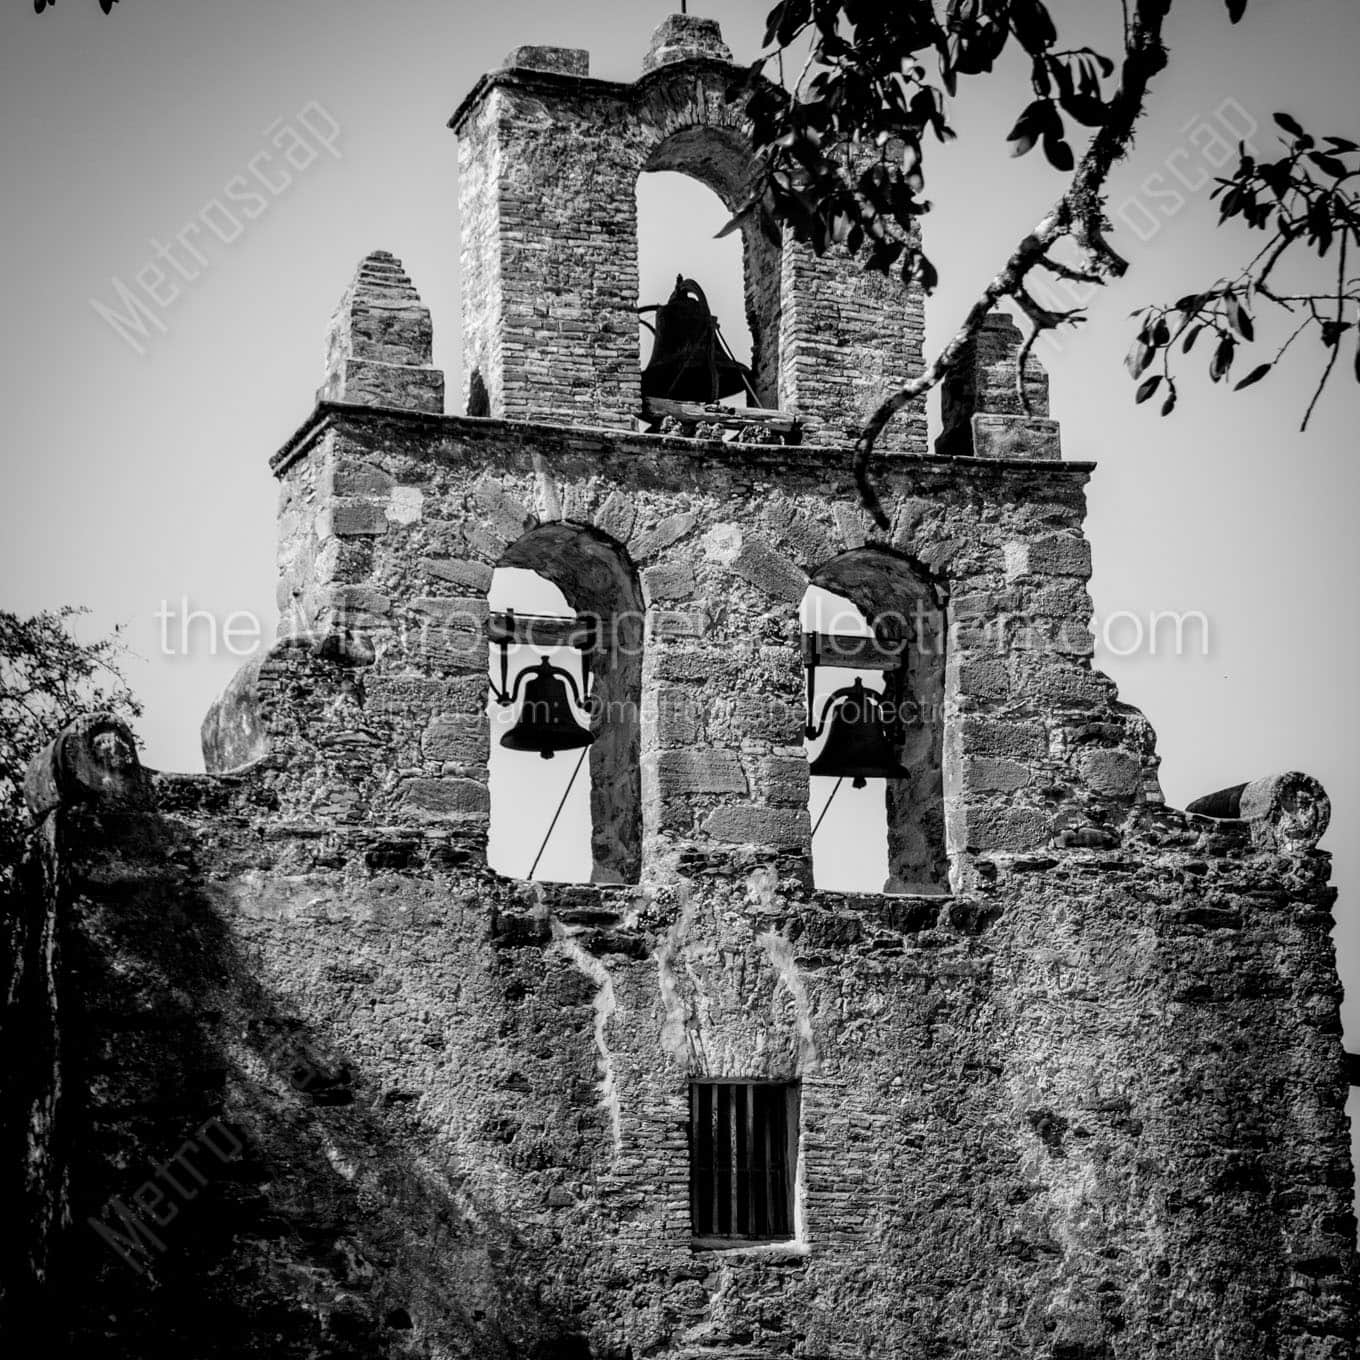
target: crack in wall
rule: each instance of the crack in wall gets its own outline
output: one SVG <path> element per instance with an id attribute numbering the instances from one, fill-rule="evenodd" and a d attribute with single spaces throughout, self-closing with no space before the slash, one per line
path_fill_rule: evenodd
<path id="1" fill-rule="evenodd" d="M 550 916 L 550 926 L 555 943 L 578 970 L 595 983 L 597 989 L 593 1004 L 594 1018 L 594 1038 L 601 1066 L 600 1099 L 610 1121 L 614 1154 L 617 1159 L 622 1153 L 621 1107 L 618 1091 L 614 1057 L 607 1041 L 606 1030 L 617 1010 L 617 1000 L 612 977 L 601 961 L 588 952 L 555 916 Z"/>
<path id="2" fill-rule="evenodd" d="M 696 907 L 687 884 L 677 886 L 681 909 L 677 922 L 667 931 L 655 955 L 658 968 L 658 984 L 664 1015 L 660 1035 L 661 1048 L 690 1072 L 702 1070 L 698 1065 L 700 1040 L 689 1025 L 689 1008 L 675 967 L 692 926 Z"/>
<path id="3" fill-rule="evenodd" d="M 814 1035 L 807 991 L 796 964 L 791 942 L 778 933 L 771 931 L 760 935 L 757 941 L 766 951 L 780 981 L 788 991 L 793 1002 L 799 1039 L 799 1073 L 804 1074 L 816 1071 L 820 1064 L 820 1057 Z"/>

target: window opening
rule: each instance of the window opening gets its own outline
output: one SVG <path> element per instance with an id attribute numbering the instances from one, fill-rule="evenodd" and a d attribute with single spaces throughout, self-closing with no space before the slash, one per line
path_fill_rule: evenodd
<path id="1" fill-rule="evenodd" d="M 691 1218 L 695 1237 L 751 1241 L 790 1240 L 794 1235 L 794 1197 L 797 1174 L 799 1107 L 797 1084 L 768 1082 L 706 1081 L 690 1085 Z"/>

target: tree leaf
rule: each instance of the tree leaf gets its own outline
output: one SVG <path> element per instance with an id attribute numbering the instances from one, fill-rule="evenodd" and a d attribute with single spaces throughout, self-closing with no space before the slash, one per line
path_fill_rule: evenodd
<path id="1" fill-rule="evenodd" d="M 933 292 L 939 281 L 938 271 L 931 261 L 923 254 L 918 252 L 911 263 L 911 279 L 918 284 L 924 293 L 929 294 Z"/>
<path id="2" fill-rule="evenodd" d="M 1057 31 L 1047 7 L 1039 0 L 1012 0 L 1010 11 L 1010 22 L 1016 36 L 1027 51 L 1033 52 L 1051 47 L 1057 39 Z"/>
<path id="3" fill-rule="evenodd" d="M 1146 402 L 1157 390 L 1162 382 L 1162 374 L 1155 374 L 1144 381 L 1137 390 L 1135 400 L 1139 404 Z"/>
<path id="4" fill-rule="evenodd" d="M 1338 179 L 1343 177 L 1349 172 L 1343 162 L 1333 156 L 1317 151 L 1310 151 L 1307 158 L 1326 174 Z"/>
<path id="5" fill-rule="evenodd" d="M 1274 119 L 1279 126 L 1295 138 L 1302 137 L 1306 135 L 1302 126 L 1291 116 L 1282 112 L 1275 112 Z"/>
<path id="6" fill-rule="evenodd" d="M 1212 381 L 1219 382 L 1226 376 L 1232 365 L 1236 351 L 1236 343 L 1232 337 L 1224 337 L 1220 342 L 1211 361 L 1210 374 Z"/>
<path id="7" fill-rule="evenodd" d="M 1227 0 L 1227 7 L 1231 22 L 1235 24 L 1243 17 L 1247 4 L 1247 0 Z"/>
<path id="8" fill-rule="evenodd" d="M 1012 144 L 1011 154 L 1015 157 L 1026 155 L 1033 148 L 1041 136 L 1048 136 L 1053 120 L 1053 109 L 1051 99 L 1036 99 L 1022 111 L 1006 140 Z"/>
<path id="9" fill-rule="evenodd" d="M 1263 363 L 1251 371 L 1248 375 L 1235 384 L 1234 390 L 1239 391 L 1260 381 L 1270 372 L 1273 365 L 1269 363 Z"/>
<path id="10" fill-rule="evenodd" d="M 782 0 L 769 14 L 764 43 L 767 47 L 776 42 L 782 47 L 788 45 L 804 25 L 811 21 L 811 0 Z"/>
<path id="11" fill-rule="evenodd" d="M 714 239 L 722 239 L 741 229 L 751 214 L 754 208 L 754 203 L 748 202 L 732 216 L 724 226 L 715 234 Z"/>
<path id="12" fill-rule="evenodd" d="M 1050 135 L 1045 137 L 1043 144 L 1046 157 L 1054 168 L 1064 173 L 1069 173 L 1075 168 L 1075 157 L 1071 147 L 1063 137 Z"/>
<path id="13" fill-rule="evenodd" d="M 1177 401 L 1177 393 L 1174 385 L 1170 390 L 1160 409 L 1161 416 L 1165 417 L 1170 415 L 1176 407 Z"/>
<path id="14" fill-rule="evenodd" d="M 1154 358 L 1155 352 L 1151 347 L 1140 338 L 1135 341 L 1126 358 L 1126 367 L 1132 377 L 1136 379 L 1144 373 Z"/>
<path id="15" fill-rule="evenodd" d="M 1239 299 L 1231 295 L 1227 298 L 1226 305 L 1228 317 L 1231 324 L 1246 340 L 1250 341 L 1254 339 L 1254 327 L 1251 319 Z"/>

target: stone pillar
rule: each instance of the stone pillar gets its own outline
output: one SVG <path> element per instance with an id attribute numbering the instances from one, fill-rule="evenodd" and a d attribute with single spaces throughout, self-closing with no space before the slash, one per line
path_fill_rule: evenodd
<path id="1" fill-rule="evenodd" d="M 704 59 L 731 63 L 732 53 L 724 41 L 717 21 L 690 14 L 671 14 L 653 32 L 650 46 L 643 63 L 643 73 L 648 73 L 663 66 L 687 60 Z"/>
<path id="2" fill-rule="evenodd" d="M 964 348 L 942 385 L 942 429 L 935 450 L 943 455 L 997 459 L 1057 459 L 1061 457 L 1059 425 L 1050 416 L 1048 376 L 1032 353 L 1026 360 L 1024 381 L 1031 412 L 1026 415 L 1016 387 L 1016 368 L 1022 343 L 1020 330 L 1008 314 L 997 311 L 988 316 L 980 332 Z"/>
<path id="3" fill-rule="evenodd" d="M 821 257 L 786 236 L 783 247 L 779 355 L 779 405 L 802 418 L 807 443 L 838 445 L 851 443 L 880 403 L 921 370 L 925 307 L 920 290 L 867 270 L 837 246 Z M 926 453 L 927 449 L 924 401 L 920 399 L 887 425 L 877 446 L 880 452 Z"/>
<path id="4" fill-rule="evenodd" d="M 458 133 L 466 410 L 472 415 L 629 429 L 642 409 L 638 341 L 636 179 L 641 162 L 612 94 L 600 92 L 601 82 L 586 80 L 587 54 L 574 49 L 518 48 L 504 70 L 487 77 L 453 119 Z"/>
<path id="5" fill-rule="evenodd" d="M 363 405 L 384 406 L 441 414 L 444 408 L 444 375 L 432 365 L 432 319 L 398 259 L 386 252 L 374 251 L 362 261 L 331 322 L 327 338 L 326 377 L 317 399 Z"/>

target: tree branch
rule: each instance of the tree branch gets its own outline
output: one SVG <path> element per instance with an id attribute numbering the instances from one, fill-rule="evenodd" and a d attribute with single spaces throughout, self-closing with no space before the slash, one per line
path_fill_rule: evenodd
<path id="1" fill-rule="evenodd" d="M 1331 353 L 1318 385 L 1301 424 L 1301 432 L 1306 432 L 1317 405 L 1330 379 L 1339 358 L 1343 331 L 1345 299 L 1345 275 L 1347 259 L 1348 233 L 1343 233 L 1340 240 L 1336 299 L 1337 305 L 1336 326 L 1331 345 Z"/>
<path id="2" fill-rule="evenodd" d="M 1095 133 L 1075 169 L 1070 185 L 1039 224 L 1019 243 L 1003 267 L 970 308 L 958 330 L 920 375 L 885 399 L 867 420 L 854 446 L 853 473 L 862 504 L 882 530 L 890 525 L 868 473 L 874 447 L 885 426 L 898 412 L 941 381 L 968 342 L 975 337 L 1000 298 L 1020 298 L 1025 278 L 1037 266 L 1051 267 L 1047 249 L 1060 238 L 1069 235 L 1082 252 L 1091 281 L 1102 283 L 1125 274 L 1128 264 L 1106 242 L 1105 189 L 1112 168 L 1127 155 L 1153 79 L 1165 69 L 1168 59 L 1161 32 L 1174 0 L 1134 0 L 1126 31 L 1124 60 L 1118 90 L 1112 95 L 1106 120 Z"/>

